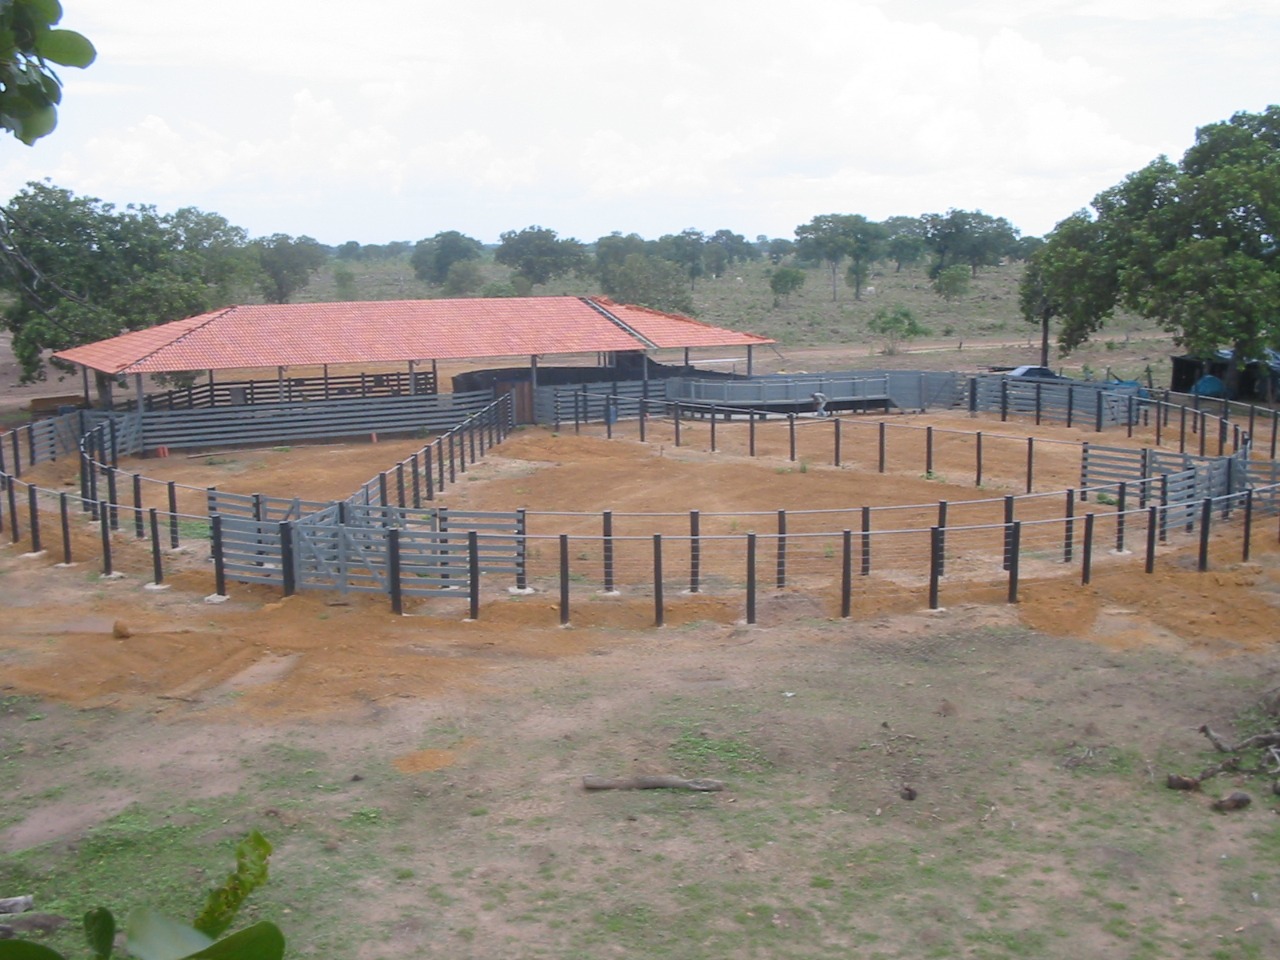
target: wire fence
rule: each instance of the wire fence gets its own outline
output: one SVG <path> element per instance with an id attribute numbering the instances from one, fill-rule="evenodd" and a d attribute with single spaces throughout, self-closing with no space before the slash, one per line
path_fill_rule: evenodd
<path id="1" fill-rule="evenodd" d="M 1233 423 L 1165 401 L 1146 401 L 1137 437 L 1178 447 L 1182 469 L 1148 476 L 1163 463 L 1148 447 L 1105 461 L 1106 482 L 1049 490 L 1033 488 L 1066 472 L 1089 480 L 1090 444 L 881 421 L 753 417 L 730 426 L 715 416 L 602 423 L 605 435 L 692 445 L 796 463 L 803 454 L 870 471 L 971 472 L 976 486 L 991 480 L 983 465 L 994 444 L 1015 444 L 1025 475 L 1014 478 L 1024 493 L 927 503 L 768 511 L 639 513 L 524 511 L 470 517 L 429 502 L 505 437 L 510 427 L 510 399 L 505 397 L 373 478 L 340 504 L 224 492 L 150 480 L 116 465 L 129 439 L 118 426 L 74 414 L 0 434 L 10 470 L 0 474 L 0 538 L 66 565 L 92 559 L 106 576 L 146 570 L 158 586 L 183 547 L 200 563 L 214 560 L 214 596 L 226 596 L 229 581 L 276 585 L 285 592 L 310 588 L 385 593 L 399 613 L 406 598 L 466 597 L 472 617 L 500 594 L 540 591 L 558 597 L 557 616 L 564 623 L 591 598 L 623 596 L 652 602 L 655 624 L 684 596 L 720 598 L 736 618 L 755 623 L 761 595 L 799 589 L 825 599 L 832 616 L 847 616 L 889 601 L 937 607 L 949 598 L 998 592 L 1016 602 L 1021 578 L 1075 574 L 1087 584 L 1097 564 L 1154 570 L 1162 555 L 1191 548 L 1199 570 L 1208 569 L 1215 544 L 1248 560 L 1261 516 L 1276 514 L 1276 464 L 1249 458 L 1259 452 L 1239 425 L 1271 414 L 1237 412 Z M 18 476 L 22 469 L 67 456 L 78 459 L 81 493 L 47 490 Z M 1226 449 L 1234 453 L 1201 457 L 1186 448 Z"/>

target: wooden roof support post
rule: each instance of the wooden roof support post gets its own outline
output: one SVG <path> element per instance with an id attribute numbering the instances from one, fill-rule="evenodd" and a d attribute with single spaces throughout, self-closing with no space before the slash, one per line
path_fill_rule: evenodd
<path id="1" fill-rule="evenodd" d="M 416 374 L 416 360 L 408 360 L 409 387 L 409 392 L 412 396 L 417 393 Z"/>
<path id="2" fill-rule="evenodd" d="M 538 359 L 537 355 L 531 355 L 530 359 L 531 363 L 531 385 L 534 390 L 536 390 L 538 385 L 537 375 L 538 365 Z"/>
<path id="3" fill-rule="evenodd" d="M 753 344 L 748 344 L 746 348 L 747 354 L 747 376 L 750 377 L 753 373 Z"/>
<path id="4" fill-rule="evenodd" d="M 277 402 L 284 402 L 285 398 L 284 383 L 284 366 L 277 366 Z"/>
<path id="5" fill-rule="evenodd" d="M 690 348 L 686 346 L 684 349 L 684 366 L 687 367 L 690 365 Z"/>
<path id="6" fill-rule="evenodd" d="M 82 380 L 84 400 L 85 407 L 92 407 L 88 371 L 88 366 L 81 365 Z"/>

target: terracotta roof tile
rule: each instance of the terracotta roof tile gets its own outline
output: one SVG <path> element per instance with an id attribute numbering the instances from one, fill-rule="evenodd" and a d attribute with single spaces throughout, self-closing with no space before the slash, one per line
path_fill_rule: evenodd
<path id="1" fill-rule="evenodd" d="M 420 360 L 438 360 L 635 350 L 650 346 L 722 346 L 773 341 L 710 326 L 685 318 L 599 301 L 599 310 L 589 300 L 573 297 L 385 301 L 236 306 L 59 352 L 57 358 L 108 373 L 152 373 L 256 367 Z"/>

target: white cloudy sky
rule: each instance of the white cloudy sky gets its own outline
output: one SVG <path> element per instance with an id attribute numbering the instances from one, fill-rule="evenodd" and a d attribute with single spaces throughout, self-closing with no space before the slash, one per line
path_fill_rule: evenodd
<path id="1" fill-rule="evenodd" d="M 35 178 L 118 203 L 139 202 L 216 211 L 255 234 L 309 234 L 326 243 L 414 240 L 451 228 L 493 242 L 501 231 L 539 224 L 587 241 L 615 230 L 653 237 L 691 227 L 784 237 L 819 213 L 861 213 L 875 219 L 962 207 L 1007 217 L 1026 234 L 1038 234 L 1161 153 L 1180 157 L 1198 126 L 1280 101 L 1280 6 L 1272 0 L 648 0 L 623 5 L 597 0 L 64 0 L 64 25 L 87 34 L 99 48 L 99 61 L 86 71 L 68 70 L 59 130 L 30 149 L 8 138 L 0 148 L 0 199 Z"/>

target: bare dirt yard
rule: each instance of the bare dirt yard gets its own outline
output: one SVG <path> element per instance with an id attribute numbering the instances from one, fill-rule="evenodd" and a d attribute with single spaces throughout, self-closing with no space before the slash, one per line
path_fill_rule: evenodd
<path id="1" fill-rule="evenodd" d="M 125 578 L 103 581 L 91 562 L 63 570 L 10 546 L 0 551 L 0 737 L 0 897 L 32 893 L 52 926 L 101 902 L 121 913 L 142 902 L 190 917 L 231 864 L 231 844 L 255 827 L 275 843 L 271 881 L 244 914 L 280 923 L 294 956 L 409 957 L 1265 957 L 1280 954 L 1280 821 L 1269 777 L 1227 773 L 1192 793 L 1166 789 L 1167 773 L 1195 774 L 1221 757 L 1196 730 L 1205 722 L 1230 739 L 1275 724 L 1256 705 L 1280 681 L 1275 632 L 1280 564 L 1272 518 L 1244 564 L 1232 539 L 1214 548 L 1210 573 L 1195 573 L 1194 557 L 1169 549 L 1149 577 L 1130 561 L 1099 563 L 1089 588 L 1072 572 L 1026 578 L 1018 605 L 1004 605 L 1001 581 L 948 588 L 945 610 L 925 613 L 922 593 L 859 596 L 851 621 L 834 616 L 833 595 L 800 585 L 762 595 L 759 626 L 743 625 L 740 594 L 672 597 L 667 627 L 653 630 L 647 595 L 606 599 L 581 586 L 571 628 L 558 627 L 554 596 L 490 597 L 474 623 L 460 601 L 429 601 L 396 618 L 382 598 L 296 595 L 233 585 L 229 603 L 205 604 L 213 579 L 198 551 L 176 558 L 169 591 L 145 591 L 146 557 L 124 555 Z M 752 510 L 975 497 L 971 478 L 907 464 L 876 475 L 863 442 L 840 470 L 810 452 L 802 469 L 776 448 L 772 459 L 524 430 L 449 490 L 448 505 L 524 505 L 536 510 Z M 410 442 L 225 452 L 217 462 L 177 457 L 138 464 L 152 477 L 246 492 L 338 497 L 414 448 Z M 582 790 L 583 775 L 719 778 L 720 792 Z M 995 495 L 1018 488 L 1023 451 L 991 442 L 988 485 Z M 1075 467 L 1046 444 L 1041 481 L 1070 485 Z M 1209 801 L 1236 788 L 1253 795 L 1248 809 L 1217 814 Z M 42 468 L 41 483 L 66 484 L 64 465 Z M 78 935 L 66 924 L 48 942 L 73 946 Z"/>

